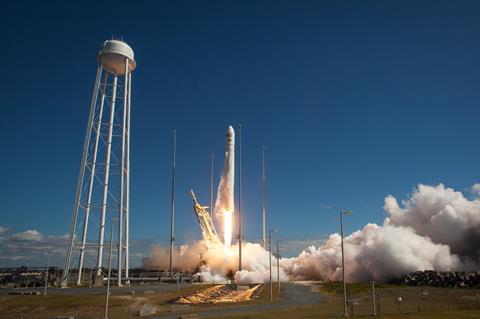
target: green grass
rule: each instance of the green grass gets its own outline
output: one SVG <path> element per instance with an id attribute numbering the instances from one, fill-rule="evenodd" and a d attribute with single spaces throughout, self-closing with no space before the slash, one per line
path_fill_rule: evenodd
<path id="1" fill-rule="evenodd" d="M 379 295 L 380 308 L 381 314 L 376 318 L 409 318 L 413 319 L 428 318 L 480 318 L 480 292 L 470 289 L 433 288 L 427 287 L 418 288 L 395 285 L 376 285 L 376 290 Z M 343 286 L 339 283 L 329 283 L 327 284 L 319 284 L 320 292 L 327 298 L 324 302 L 309 306 L 293 307 L 286 309 L 264 312 L 262 316 L 259 312 L 226 316 L 226 318 L 237 319 L 261 318 L 266 319 L 283 318 L 287 319 L 314 318 L 340 318 L 343 312 Z M 363 318 L 372 318 L 372 309 L 373 311 L 371 284 L 347 284 L 348 298 L 360 301 L 353 309 L 354 317 Z M 403 301 L 400 307 L 396 301 L 397 296 L 402 296 Z M 420 297 L 420 312 L 418 312 L 417 304 L 418 296 Z M 352 309 L 349 305 L 348 312 L 352 316 Z"/>
<path id="2" fill-rule="evenodd" d="M 92 295 L 49 295 L 45 296 L 41 295 L 28 296 L 10 295 L 0 297 L 0 318 L 19 318 L 19 313 L 23 314 L 23 319 L 36 318 L 48 318 L 49 316 L 66 315 L 77 315 L 81 318 L 101 318 L 104 310 L 105 298 L 105 294 L 96 294 Z M 169 302 L 175 299 L 179 295 L 189 294 L 194 292 L 212 286 L 210 285 L 193 285 L 176 292 L 166 293 L 144 294 L 140 293 L 135 295 L 125 294 L 112 294 L 109 301 L 110 309 L 115 316 L 112 318 L 128 318 L 128 312 L 131 310 L 138 310 L 142 304 L 147 304 L 155 306 L 165 305 Z M 138 305 L 132 308 L 132 304 Z"/>
<path id="3" fill-rule="evenodd" d="M 258 313 L 241 315 L 225 316 L 223 318 L 234 319 L 257 319 L 261 318 L 266 319 L 312 319 L 317 318 L 321 319 L 334 318 L 342 318 L 338 315 L 336 316 L 319 312 L 319 309 L 308 308 L 306 307 L 302 307 L 297 311 L 296 309 L 292 309 L 270 312 L 264 312 L 263 316 Z M 461 311 L 432 312 L 418 313 L 419 314 L 383 315 L 375 318 L 394 319 L 400 318 L 405 319 L 471 319 L 480 317 L 480 310 L 463 310 Z M 370 315 L 354 316 L 357 318 L 372 318 L 371 314 Z M 219 317 L 211 317 L 215 319 Z"/>
<path id="4" fill-rule="evenodd" d="M 348 292 L 353 293 L 366 293 L 371 292 L 372 284 L 366 283 L 350 283 L 347 284 Z M 319 284 L 324 292 L 339 294 L 343 294 L 343 287 L 342 283 L 336 282 L 326 283 Z M 398 286 L 382 284 L 375 284 L 375 289 L 397 288 L 404 288 L 409 286 Z"/>
<path id="5" fill-rule="evenodd" d="M 480 291 L 471 289 L 431 288 L 417 288 L 389 285 L 376 285 L 376 290 L 379 294 L 381 318 L 405 318 L 409 319 L 450 318 L 480 318 Z M 78 319 L 102 318 L 105 298 L 104 294 L 92 295 L 71 296 L 67 295 L 31 296 L 0 296 L 0 319 L 18 319 L 21 312 L 24 319 L 34 319 L 47 318 L 62 315 L 76 315 Z M 263 319 L 283 318 L 287 319 L 316 318 L 339 318 L 343 310 L 342 287 L 339 283 L 319 284 L 319 292 L 326 297 L 325 301 L 314 305 L 288 308 L 276 311 L 263 312 Z M 117 319 L 129 319 L 129 311 L 137 310 L 145 304 L 158 307 L 160 311 L 173 311 L 170 301 L 175 299 L 180 295 L 185 295 L 212 286 L 210 285 L 194 285 L 183 289 L 179 292 L 129 295 L 112 294 L 110 301 L 110 317 Z M 347 284 L 349 298 L 357 299 L 360 303 L 354 306 L 355 317 L 364 318 L 371 318 L 372 309 L 371 284 Z M 246 306 L 263 302 L 267 305 L 270 301 L 269 285 L 266 285 L 257 300 L 240 303 Z M 234 319 L 261 318 L 258 307 L 254 306 L 254 312 L 224 317 Z M 191 306 L 187 312 L 199 312 L 206 309 L 217 309 L 220 305 L 199 305 Z M 404 300 L 401 309 L 395 300 L 400 294 Z M 421 311 L 417 313 L 417 298 L 420 294 Z M 278 298 L 276 284 L 274 288 L 274 299 Z M 224 309 L 228 308 L 229 304 L 223 304 Z M 352 309 L 349 307 L 350 314 Z"/>

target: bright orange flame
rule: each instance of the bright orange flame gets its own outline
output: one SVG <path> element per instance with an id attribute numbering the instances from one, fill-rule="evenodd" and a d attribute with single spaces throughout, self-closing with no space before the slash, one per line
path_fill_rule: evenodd
<path id="1" fill-rule="evenodd" d="M 233 212 L 228 210 L 223 211 L 224 231 L 224 243 L 226 247 L 230 247 L 232 238 L 233 218 L 232 219 Z"/>

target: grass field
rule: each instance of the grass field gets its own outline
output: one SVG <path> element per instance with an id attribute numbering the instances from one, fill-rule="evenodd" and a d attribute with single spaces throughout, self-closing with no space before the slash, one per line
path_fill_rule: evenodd
<path id="1" fill-rule="evenodd" d="M 7 295 L 0 297 L 0 318 L 4 319 L 17 318 L 29 319 L 48 318 L 52 316 L 67 315 L 72 315 L 79 319 L 102 318 L 105 304 L 105 294 L 95 294 L 93 295 L 35 295 L 31 296 Z M 183 289 L 179 292 L 175 292 L 133 295 L 129 294 L 114 294 L 110 296 L 109 309 L 110 318 L 119 318 L 119 319 L 132 317 L 141 308 L 154 308 L 160 311 L 171 307 L 168 303 L 172 300 L 176 299 L 178 295 L 188 294 L 212 285 L 206 284 L 204 285 L 193 285 Z"/>
<path id="2" fill-rule="evenodd" d="M 471 289 L 429 288 L 414 288 L 402 286 L 378 285 L 376 289 L 377 293 L 377 310 L 380 314 L 378 318 L 409 318 L 413 319 L 428 318 L 480 318 L 480 291 Z M 6 295 L 0 297 L 0 319 L 32 319 L 49 318 L 61 315 L 72 315 L 79 319 L 103 318 L 104 295 L 78 295 L 14 296 Z M 249 307 L 249 313 L 225 316 L 225 318 L 236 319 L 260 318 L 269 319 L 277 318 L 281 319 L 320 318 L 340 318 L 343 312 L 342 286 L 337 283 L 330 284 L 320 284 L 312 288 L 312 292 L 321 294 L 326 297 L 325 301 L 310 306 L 292 306 L 285 309 L 261 312 L 261 304 L 263 299 L 265 305 L 269 304 L 269 291 L 268 286 L 262 291 L 261 299 L 245 303 L 245 307 Z M 153 308 L 157 314 L 175 314 L 175 306 L 170 302 L 178 296 L 177 291 L 169 293 L 143 294 L 113 294 L 110 299 L 109 317 L 117 319 L 127 319 L 135 316 L 140 308 Z M 371 284 L 353 284 L 348 286 L 348 298 L 355 300 L 355 304 L 348 307 L 349 314 L 354 317 L 372 317 L 373 310 Z M 206 310 L 219 309 L 219 305 L 213 306 L 203 305 L 190 307 L 182 313 L 200 313 Z M 211 285 L 193 285 L 180 291 L 180 295 L 185 295 L 210 286 Z M 219 318 L 221 313 L 215 310 L 210 318 Z M 398 296 L 402 297 L 401 306 L 395 301 Z M 224 304 L 222 309 L 227 309 L 229 305 Z M 154 315 L 143 317 L 151 319 Z M 279 297 L 274 293 L 274 299 Z"/>

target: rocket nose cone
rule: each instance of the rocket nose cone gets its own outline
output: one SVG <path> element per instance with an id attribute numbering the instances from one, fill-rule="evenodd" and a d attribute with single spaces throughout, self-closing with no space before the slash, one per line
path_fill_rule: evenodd
<path id="1" fill-rule="evenodd" d="M 229 126 L 227 130 L 226 137 L 227 145 L 233 145 L 235 136 L 234 130 L 232 126 Z"/>
<path id="2" fill-rule="evenodd" d="M 234 130 L 232 126 L 229 126 L 227 130 L 227 136 L 234 136 L 235 132 L 234 134 Z"/>

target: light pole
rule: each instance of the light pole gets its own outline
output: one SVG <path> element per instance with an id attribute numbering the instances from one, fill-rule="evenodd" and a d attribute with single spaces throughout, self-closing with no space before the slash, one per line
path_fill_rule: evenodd
<path id="1" fill-rule="evenodd" d="M 370 282 L 372 283 L 372 294 L 373 310 L 373 314 L 372 314 L 375 318 L 377 314 L 376 311 L 376 306 L 375 285 L 375 281 Z"/>
<path id="2" fill-rule="evenodd" d="M 242 202 L 242 126 L 240 123 L 239 128 L 239 184 L 238 188 L 239 198 L 238 202 L 239 210 L 238 214 L 239 224 L 239 271 L 243 270 L 242 269 L 242 237 L 243 235 L 242 231 L 243 225 Z"/>
<path id="3" fill-rule="evenodd" d="M 213 223 L 213 209 L 214 211 L 213 202 L 213 198 L 214 180 L 214 155 L 212 152 L 211 157 L 211 174 L 210 193 L 210 217 Z"/>
<path id="4" fill-rule="evenodd" d="M 110 289 L 111 269 L 111 262 L 113 246 L 114 222 L 115 223 L 116 218 L 112 218 L 111 225 L 110 247 L 109 254 L 109 263 L 107 280 L 106 295 L 105 306 L 104 315 L 104 319 L 108 319 L 108 311 L 109 301 Z"/>
<path id="5" fill-rule="evenodd" d="M 173 133 L 173 156 L 172 175 L 172 179 L 171 202 L 171 210 L 170 245 L 170 252 L 169 250 L 170 255 L 169 264 L 169 269 L 170 275 L 172 278 L 173 266 L 173 250 L 175 240 L 174 237 L 174 229 L 175 207 L 175 187 L 176 177 L 175 173 L 176 165 L 176 130 L 174 130 Z"/>
<path id="6" fill-rule="evenodd" d="M 262 149 L 262 242 L 263 248 L 266 248 L 266 226 L 265 228 L 266 222 L 266 184 L 265 163 L 265 146 L 263 146 Z"/>
<path id="7" fill-rule="evenodd" d="M 269 263 L 270 281 L 270 301 L 273 301 L 273 291 L 272 274 L 272 258 L 271 239 L 271 233 L 278 231 L 275 229 L 270 229 L 269 232 Z"/>
<path id="8" fill-rule="evenodd" d="M 180 273 L 181 273 L 180 269 L 181 263 L 181 246 L 178 246 L 178 261 L 177 272 Z"/>
<path id="9" fill-rule="evenodd" d="M 344 252 L 344 244 L 343 223 L 343 216 L 352 214 L 352 212 L 350 211 L 345 211 L 341 210 L 340 212 L 340 216 L 341 236 L 341 242 L 342 262 L 342 277 L 343 285 L 344 305 L 344 311 L 343 315 L 344 317 L 348 317 L 347 304 L 347 297 L 346 288 L 345 273 Z"/>
<path id="10" fill-rule="evenodd" d="M 45 277 L 44 295 L 45 297 L 47 294 L 48 278 L 49 272 L 50 256 L 51 255 L 48 255 L 47 260 L 47 265 Z"/>
<path id="11" fill-rule="evenodd" d="M 281 242 L 281 240 L 277 240 L 276 242 L 276 246 L 277 262 L 277 272 L 278 290 L 279 295 L 280 293 L 280 281 L 279 264 L 280 259 L 279 248 L 279 242 Z"/>

